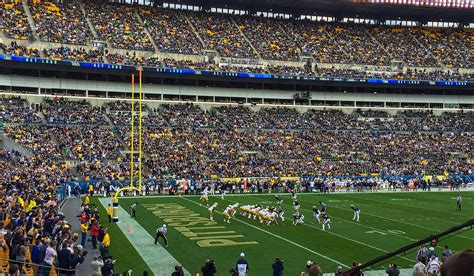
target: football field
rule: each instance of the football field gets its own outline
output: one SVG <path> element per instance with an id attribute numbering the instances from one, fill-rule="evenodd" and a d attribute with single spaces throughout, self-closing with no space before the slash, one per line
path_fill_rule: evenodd
<path id="1" fill-rule="evenodd" d="M 456 212 L 456 192 L 354 193 L 322 194 L 298 194 L 298 200 L 301 205 L 300 210 L 305 217 L 305 225 L 292 225 L 293 204 L 290 194 L 279 195 L 284 200 L 285 222 L 278 221 L 278 225 L 262 225 L 259 221 L 239 216 L 240 210 L 230 223 L 224 223 L 222 212 L 227 205 L 237 203 L 241 205 L 258 204 L 265 206 L 276 206 L 275 194 L 261 194 L 227 195 L 223 201 L 219 195 L 209 197 L 209 204 L 218 203 L 214 222 L 209 221 L 209 214 L 206 206 L 200 206 L 199 196 L 158 196 L 127 198 L 120 198 L 119 203 L 124 210 L 128 210 L 131 204 L 138 203 L 136 223 L 146 231 L 145 235 L 127 224 L 130 219 L 127 213 L 120 213 L 121 225 L 109 225 L 112 240 L 111 252 L 118 261 L 118 271 L 132 269 L 140 274 L 140 270 L 157 271 L 148 260 L 166 259 L 160 245 L 154 245 L 155 229 L 166 223 L 168 227 L 168 239 L 170 244 L 166 251 L 192 275 L 198 272 L 206 259 L 213 259 L 216 263 L 219 274 L 228 275 L 229 268 L 234 267 L 240 253 L 245 253 L 250 269 L 250 275 L 271 275 L 271 265 L 276 257 L 283 258 L 285 267 L 285 275 L 297 275 L 303 271 L 308 260 L 316 261 L 326 273 L 334 272 L 338 264 L 347 269 L 353 261 L 362 263 L 434 234 L 465 222 L 474 218 L 474 192 L 461 192 L 463 199 L 463 211 Z M 443 245 L 448 245 L 454 251 L 472 248 L 474 243 L 474 230 L 467 228 L 440 240 L 435 252 L 441 255 Z M 321 226 L 312 215 L 312 206 L 319 206 L 319 201 L 323 201 L 327 205 L 331 223 L 331 230 L 323 231 Z M 413 267 L 416 253 L 415 249 L 404 255 L 400 255 L 375 266 L 373 270 L 383 270 L 390 261 L 396 263 L 402 268 Z M 352 221 L 353 212 L 350 208 L 351 203 L 361 208 L 360 222 Z M 172 271 L 163 271 L 163 275 L 170 275 Z M 141 243 L 134 245 L 138 239 Z"/>

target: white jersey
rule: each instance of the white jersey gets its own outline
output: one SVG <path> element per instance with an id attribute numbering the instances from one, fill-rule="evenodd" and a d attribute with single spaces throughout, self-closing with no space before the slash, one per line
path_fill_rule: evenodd
<path id="1" fill-rule="evenodd" d="M 209 212 L 212 212 L 210 213 L 214 212 L 215 208 L 217 207 L 217 203 L 214 204 L 210 207 L 208 208 Z"/>

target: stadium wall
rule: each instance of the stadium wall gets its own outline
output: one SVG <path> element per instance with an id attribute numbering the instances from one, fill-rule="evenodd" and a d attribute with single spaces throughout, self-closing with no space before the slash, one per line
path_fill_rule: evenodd
<path id="1" fill-rule="evenodd" d="M 324 108 L 341 108 L 345 109 L 364 108 L 383 108 L 396 110 L 410 108 L 425 108 L 455 111 L 461 107 L 465 110 L 474 110 L 474 96 L 399 94 L 365 93 L 315 92 L 311 92 L 311 99 L 305 104 L 298 103 L 294 98 L 294 93 L 282 90 L 260 90 L 229 88 L 219 88 L 188 86 L 144 84 L 143 89 L 146 98 L 151 99 L 148 103 L 173 102 L 195 102 L 201 104 L 204 108 L 216 105 L 245 103 L 249 104 L 266 105 L 292 106 L 304 111 L 311 107 Z M 77 98 L 86 98 L 93 104 L 100 105 L 106 101 L 117 100 L 117 95 L 126 100 L 130 91 L 130 84 L 118 82 L 47 78 L 13 75 L 0 75 L 0 85 L 4 92 L 10 92 L 16 94 L 23 89 L 30 89 L 31 95 L 21 94 L 32 103 L 41 103 L 44 96 L 75 96 L 78 91 L 82 91 L 82 95 Z M 68 91 L 75 91 L 69 94 Z"/>

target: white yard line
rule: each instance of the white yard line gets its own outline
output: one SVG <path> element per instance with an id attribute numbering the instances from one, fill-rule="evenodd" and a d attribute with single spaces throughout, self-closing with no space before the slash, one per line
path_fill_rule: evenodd
<path id="1" fill-rule="evenodd" d="M 258 230 L 265 233 L 282 240 L 300 248 L 312 253 L 320 257 L 342 266 L 342 267 L 349 268 L 349 266 L 345 265 L 344 266 L 344 262 L 338 261 L 317 252 L 304 246 L 285 238 L 275 234 L 251 224 L 236 218 L 232 219 L 248 226 Z M 204 208 L 208 208 L 205 206 L 201 206 L 199 203 L 184 197 L 181 197 L 182 199 L 197 205 Z M 218 213 L 222 214 L 222 212 L 217 212 L 216 210 L 216 213 Z"/>
<path id="2" fill-rule="evenodd" d="M 180 265 L 178 261 L 164 248 L 160 244 L 154 245 L 154 239 L 136 220 L 131 218 L 125 210 L 119 205 L 120 222 L 116 224 L 151 270 L 155 276 L 169 276 L 174 270 L 175 265 Z M 110 200 L 109 198 L 99 198 L 99 201 L 106 210 Z M 190 276 L 191 274 L 185 270 L 185 275 Z M 132 233 L 128 233 L 131 226 L 132 228 Z"/>

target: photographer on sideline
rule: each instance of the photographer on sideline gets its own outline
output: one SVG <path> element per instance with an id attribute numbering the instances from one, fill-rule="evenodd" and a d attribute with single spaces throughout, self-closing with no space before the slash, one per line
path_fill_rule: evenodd
<path id="1" fill-rule="evenodd" d="M 172 276 L 184 276 L 184 272 L 182 266 L 177 265 L 175 267 L 175 271 L 170 275 Z"/>
<path id="2" fill-rule="evenodd" d="M 273 272 L 273 276 L 283 276 L 283 272 L 284 268 L 283 264 L 283 260 L 282 260 L 278 257 L 277 256 L 273 264 L 272 265 Z"/>
<path id="3" fill-rule="evenodd" d="M 391 264 L 390 264 L 388 268 L 386 270 L 387 275 L 390 276 L 399 276 L 400 274 L 400 272 L 398 268 L 397 269 L 397 264 L 393 264 L 395 263 Z"/>
<path id="4" fill-rule="evenodd" d="M 203 272 L 203 276 L 214 276 L 217 271 L 215 263 L 213 260 L 209 260 L 209 258 L 202 267 L 201 270 Z"/>

